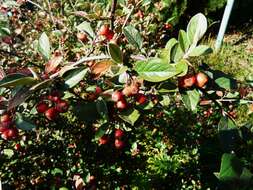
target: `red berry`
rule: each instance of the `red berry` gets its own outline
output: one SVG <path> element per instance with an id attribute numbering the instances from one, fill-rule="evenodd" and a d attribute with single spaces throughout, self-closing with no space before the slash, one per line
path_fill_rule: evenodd
<path id="1" fill-rule="evenodd" d="M 18 143 L 17 143 L 14 148 L 14 149 L 18 151 L 21 150 L 21 145 Z"/>
<path id="2" fill-rule="evenodd" d="M 1 123 L 5 122 L 9 122 L 12 121 L 11 116 L 9 114 L 5 114 L 1 116 Z"/>
<path id="3" fill-rule="evenodd" d="M 12 121 L 8 121 L 6 122 L 2 122 L 1 125 L 2 127 L 6 127 L 6 128 L 10 127 L 13 123 Z"/>
<path id="4" fill-rule="evenodd" d="M 178 81 L 179 87 L 183 88 L 187 88 L 191 87 L 195 84 L 196 80 L 195 76 L 191 75 L 186 75 L 186 76 L 179 78 L 179 83 Z"/>
<path id="5" fill-rule="evenodd" d="M 55 108 L 51 107 L 53 108 L 48 108 L 50 109 L 46 110 L 45 115 L 47 119 L 51 121 L 56 119 L 58 116 L 58 112 Z"/>
<path id="6" fill-rule="evenodd" d="M 106 135 L 102 136 L 99 140 L 99 143 L 100 145 L 104 145 L 108 143 L 109 141 L 109 137 Z"/>
<path id="7" fill-rule="evenodd" d="M 104 25 L 100 28 L 99 33 L 99 35 L 101 35 L 105 36 L 109 34 L 110 32 L 109 26 L 108 25 Z"/>
<path id="8" fill-rule="evenodd" d="M 52 91 L 50 95 L 48 95 L 48 100 L 50 100 L 57 103 L 59 100 L 60 102 L 61 97 L 61 93 L 58 91 Z"/>
<path id="9" fill-rule="evenodd" d="M 8 132 L 8 136 L 10 139 L 14 139 L 18 137 L 18 129 L 16 128 L 9 128 L 11 129 L 7 130 Z"/>
<path id="10" fill-rule="evenodd" d="M 111 99 L 112 97 L 112 101 L 116 102 L 123 99 L 123 95 L 122 92 L 118 91 L 114 91 L 112 94 Z"/>
<path id="11" fill-rule="evenodd" d="M 3 127 L 1 123 L 0 129 L 0 133 L 4 133 L 5 131 L 9 129 L 8 127 L 4 126 Z"/>
<path id="12" fill-rule="evenodd" d="M 136 99 L 137 102 L 142 105 L 146 103 L 147 101 L 147 97 L 143 94 L 137 94 Z"/>
<path id="13" fill-rule="evenodd" d="M 114 36 L 114 32 L 113 31 L 109 31 L 109 32 L 106 36 L 105 34 L 106 39 L 110 41 L 111 40 L 112 40 Z"/>
<path id="14" fill-rule="evenodd" d="M 1 134 L 1 138 L 5 140 L 8 140 L 8 134 L 7 130 L 5 131 Z"/>
<path id="15" fill-rule="evenodd" d="M 122 149 L 124 146 L 124 142 L 118 139 L 116 139 L 115 142 L 115 148 L 120 149 Z"/>
<path id="16" fill-rule="evenodd" d="M 60 100 L 56 105 L 55 107 L 58 112 L 63 113 L 67 112 L 69 107 L 69 106 L 68 102 L 64 100 Z"/>
<path id="17" fill-rule="evenodd" d="M 169 23 L 165 23 L 164 26 L 165 29 L 168 30 L 172 29 L 173 26 Z"/>
<path id="18" fill-rule="evenodd" d="M 98 85 L 95 90 L 95 93 L 98 95 L 102 93 L 102 90 Z"/>
<path id="19" fill-rule="evenodd" d="M 117 103 L 116 101 L 116 107 L 121 110 L 123 110 L 127 108 L 127 103 L 123 98 L 121 101 L 120 99 Z"/>
<path id="20" fill-rule="evenodd" d="M 201 88 L 204 86 L 206 86 L 204 85 L 208 82 L 208 78 L 207 75 L 201 72 L 199 72 L 198 74 L 197 72 L 195 79 L 196 77 L 196 85 Z"/>
<path id="21" fill-rule="evenodd" d="M 122 138 L 124 135 L 124 131 L 120 129 L 116 129 L 114 135 L 116 139 L 118 138 Z"/>
<path id="22" fill-rule="evenodd" d="M 13 43 L 13 41 L 11 37 L 10 36 L 6 36 L 2 38 L 2 41 L 7 44 L 9 45 Z"/>
<path id="23" fill-rule="evenodd" d="M 6 140 L 13 139 L 17 138 L 18 136 L 18 129 L 16 128 L 10 128 L 6 130 L 2 133 L 1 137 Z"/>
<path id="24" fill-rule="evenodd" d="M 48 104 L 44 102 L 41 102 L 37 104 L 36 109 L 38 113 L 45 113 L 45 112 L 48 108 Z"/>

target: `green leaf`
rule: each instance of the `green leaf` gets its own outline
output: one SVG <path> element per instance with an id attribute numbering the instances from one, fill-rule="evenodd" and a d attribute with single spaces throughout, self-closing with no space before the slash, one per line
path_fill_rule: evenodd
<path id="1" fill-rule="evenodd" d="M 240 177 L 240 180 L 246 181 L 250 182 L 251 180 L 252 182 L 253 174 L 250 172 L 251 171 L 246 168 L 244 168 Z"/>
<path id="2" fill-rule="evenodd" d="M 0 37 L 1 35 L 6 36 L 11 34 L 11 33 L 10 29 L 6 27 L 0 27 Z"/>
<path id="3" fill-rule="evenodd" d="M 2 154 L 6 155 L 9 159 L 10 158 L 14 155 L 14 151 L 11 149 L 3 149 Z"/>
<path id="4" fill-rule="evenodd" d="M 170 104 L 170 97 L 168 95 L 164 95 L 163 94 L 162 99 L 159 103 L 163 106 L 169 106 Z"/>
<path id="5" fill-rule="evenodd" d="M 31 85 L 37 82 L 37 80 L 36 79 L 32 77 L 28 77 L 24 75 L 20 74 L 12 74 L 5 76 L 0 82 L 0 87 L 14 87 L 20 85 Z"/>
<path id="6" fill-rule="evenodd" d="M 215 81 L 215 82 L 218 86 L 227 90 L 229 90 L 233 88 L 234 88 L 235 84 L 235 81 L 230 79 L 231 78 L 225 77 L 219 77 L 221 78 L 217 78 Z"/>
<path id="7" fill-rule="evenodd" d="M 129 25 L 130 26 L 127 26 L 123 28 L 123 32 L 129 43 L 131 44 L 140 50 L 141 50 L 143 42 L 143 40 L 140 34 L 137 29 L 136 30 L 133 26 Z"/>
<path id="8" fill-rule="evenodd" d="M 80 120 L 87 123 L 94 123 L 96 120 L 101 118 L 101 116 L 98 112 L 96 102 L 83 102 L 80 101 L 72 106 L 74 107 L 73 111 L 74 113 L 78 118 Z"/>
<path id="9" fill-rule="evenodd" d="M 30 91 L 34 91 L 48 87 L 53 81 L 53 79 L 47 79 L 45 80 L 40 82 L 36 84 L 30 88 Z"/>
<path id="10" fill-rule="evenodd" d="M 208 47 L 210 46 L 202 45 L 200 45 L 196 47 L 190 51 L 188 55 L 191 57 L 196 57 L 198 56 L 205 55 L 209 54 L 213 52 L 212 48 Z"/>
<path id="11" fill-rule="evenodd" d="M 134 109 L 130 109 L 125 112 L 120 113 L 119 117 L 126 122 L 132 125 L 133 126 L 136 121 L 137 121 L 140 116 L 140 114 L 138 110 Z"/>
<path id="12" fill-rule="evenodd" d="M 185 76 L 188 72 L 188 61 L 185 59 L 181 59 L 180 61 L 175 64 L 176 70 L 180 72 L 178 76 L 178 77 L 183 76 Z"/>
<path id="13" fill-rule="evenodd" d="M 177 91 L 177 84 L 176 86 L 175 82 L 169 81 L 169 80 L 165 82 L 160 84 L 158 88 L 159 93 L 163 93 L 167 94 L 168 93 Z"/>
<path id="14" fill-rule="evenodd" d="M 43 55 L 45 59 L 49 60 L 51 56 L 51 48 L 50 44 L 49 39 L 45 32 L 43 32 L 39 39 L 38 46 L 38 51 Z"/>
<path id="15" fill-rule="evenodd" d="M 147 81 L 154 82 L 160 82 L 168 79 L 180 73 L 182 71 L 178 71 L 175 65 L 166 63 L 161 59 L 157 58 L 153 58 L 146 61 L 142 61 L 136 62 L 134 69 L 139 75 L 142 78 Z"/>
<path id="16" fill-rule="evenodd" d="M 108 123 L 105 123 L 101 125 L 96 131 L 95 136 L 95 140 L 100 140 L 98 139 L 105 135 L 109 128 Z"/>
<path id="17" fill-rule="evenodd" d="M 29 122 L 25 120 L 24 119 L 21 113 L 16 112 L 16 118 L 15 122 L 18 129 L 19 127 L 19 129 L 29 131 L 37 127 L 29 121 Z"/>
<path id="18" fill-rule="evenodd" d="M 70 190 L 66 187 L 60 187 L 59 190 Z"/>
<path id="19" fill-rule="evenodd" d="M 176 44 L 172 49 L 171 54 L 171 59 L 173 62 L 177 62 L 181 60 L 183 58 L 184 54 L 184 53 L 179 44 L 180 43 Z"/>
<path id="20" fill-rule="evenodd" d="M 202 38 L 205 33 L 207 29 L 207 20 L 205 16 L 201 13 L 199 13 L 194 16 L 194 18 L 193 16 L 189 23 L 187 27 L 187 36 L 190 43 L 191 44 L 194 46 L 197 45 L 198 41 Z"/>
<path id="21" fill-rule="evenodd" d="M 172 59 L 171 61 L 171 53 L 172 49 L 178 42 L 175 38 L 171 38 L 173 39 L 170 39 L 167 43 L 165 47 L 162 51 L 161 53 L 161 57 L 162 59 L 165 58 L 169 64 L 170 62 L 171 64 Z"/>
<path id="22" fill-rule="evenodd" d="M 187 51 L 190 45 L 189 41 L 188 40 L 187 34 L 184 30 L 180 30 L 179 33 L 178 39 L 180 46 L 184 53 Z"/>
<path id="23" fill-rule="evenodd" d="M 58 168 L 53 168 L 55 169 L 51 170 L 51 174 L 54 176 L 58 174 L 61 175 L 63 175 L 64 174 L 62 169 Z"/>
<path id="24" fill-rule="evenodd" d="M 123 61 L 123 55 L 121 51 L 119 46 L 113 43 L 109 43 L 108 46 L 108 50 L 110 55 L 114 62 L 115 61 L 117 63 L 122 63 Z"/>
<path id="25" fill-rule="evenodd" d="M 240 139 L 239 132 L 236 125 L 235 124 L 232 120 L 227 117 L 223 116 L 225 117 L 222 117 L 218 125 L 219 136 L 221 144 L 224 150 L 224 151 L 229 152 L 233 151 L 237 145 L 238 140 Z"/>
<path id="26" fill-rule="evenodd" d="M 232 181 L 239 178 L 242 173 L 243 169 L 243 167 L 239 159 L 233 154 L 224 153 L 222 157 L 220 171 L 218 176 L 219 180 L 223 181 L 224 182 L 228 181 Z"/>
<path id="27" fill-rule="evenodd" d="M 64 74 L 65 78 L 64 76 L 65 81 L 65 85 L 67 88 L 71 88 L 78 84 L 81 80 L 83 80 L 88 71 L 88 69 L 87 68 L 83 69 L 85 68 L 80 68 L 76 69 L 69 71 Z"/>
<path id="28" fill-rule="evenodd" d="M 194 111 L 196 111 L 197 107 L 198 104 L 200 99 L 200 95 L 198 91 L 195 88 L 194 90 L 190 90 L 184 91 L 182 94 L 181 92 L 182 100 L 184 103 L 187 109 Z"/>
<path id="29" fill-rule="evenodd" d="M 92 39 L 94 39 L 96 35 L 95 34 L 89 22 L 85 21 L 83 22 L 76 27 L 77 29 L 84 32 L 88 34 L 88 36 Z"/>

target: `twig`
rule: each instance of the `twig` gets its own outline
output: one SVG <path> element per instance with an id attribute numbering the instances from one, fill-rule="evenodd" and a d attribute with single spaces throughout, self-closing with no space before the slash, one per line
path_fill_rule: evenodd
<path id="1" fill-rule="evenodd" d="M 28 0 L 26 1 L 32 4 L 40 9 L 44 11 L 44 8 L 42 7 L 38 4 L 30 0 Z"/>
<path id="2" fill-rule="evenodd" d="M 115 13 L 117 2 L 117 0 L 112 0 L 111 13 L 110 12 L 111 24 L 111 30 L 115 29 L 114 28 Z"/>
<path id="3" fill-rule="evenodd" d="M 132 7 L 124 22 L 122 28 L 123 29 L 126 25 L 126 24 L 130 17 L 134 9 L 134 6 L 132 6 Z"/>
<path id="4" fill-rule="evenodd" d="M 46 2 L 48 6 L 48 9 L 50 10 L 48 10 L 50 18 L 53 24 L 55 25 L 55 21 L 51 10 L 51 6 L 49 0 L 46 0 Z"/>

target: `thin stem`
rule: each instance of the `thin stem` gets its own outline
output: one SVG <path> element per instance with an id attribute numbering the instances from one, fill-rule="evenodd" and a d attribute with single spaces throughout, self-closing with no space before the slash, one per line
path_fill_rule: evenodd
<path id="1" fill-rule="evenodd" d="M 49 15 L 51 20 L 54 25 L 55 25 L 55 23 L 53 15 L 51 10 L 51 6 L 49 0 L 46 0 L 47 5 L 49 10 Z"/>
<path id="2" fill-rule="evenodd" d="M 132 7 L 124 22 L 122 28 L 123 29 L 126 25 L 126 24 L 130 17 L 134 9 L 134 6 L 132 6 Z"/>
<path id="3" fill-rule="evenodd" d="M 110 15 L 111 19 L 111 30 L 115 29 L 114 28 L 115 13 L 117 2 L 117 0 L 112 0 L 111 13 Z"/>
<path id="4" fill-rule="evenodd" d="M 44 8 L 42 7 L 38 4 L 30 0 L 28 0 L 26 1 L 32 4 L 40 9 L 44 11 Z"/>

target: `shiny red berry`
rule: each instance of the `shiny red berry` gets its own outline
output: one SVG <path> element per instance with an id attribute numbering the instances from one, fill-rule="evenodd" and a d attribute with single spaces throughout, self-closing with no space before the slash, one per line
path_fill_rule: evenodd
<path id="1" fill-rule="evenodd" d="M 110 32 L 110 30 L 109 25 L 104 25 L 100 28 L 99 33 L 99 35 L 101 35 L 105 36 L 109 34 Z"/>
<path id="2" fill-rule="evenodd" d="M 121 110 L 123 110 L 127 108 L 127 103 L 123 98 L 121 101 L 120 99 L 117 103 L 116 101 L 116 107 Z"/>
<path id="3" fill-rule="evenodd" d="M 18 143 L 17 143 L 14 148 L 15 150 L 20 151 L 21 149 L 21 145 Z"/>
<path id="4" fill-rule="evenodd" d="M 12 121 L 12 119 L 10 115 L 9 114 L 5 114 L 1 116 L 1 122 L 8 122 Z"/>
<path id="5" fill-rule="evenodd" d="M 179 78 L 179 79 L 178 83 L 179 87 L 183 88 L 187 88 L 191 87 L 196 83 L 196 79 L 194 75 L 186 75 L 186 76 Z"/>
<path id="6" fill-rule="evenodd" d="M 99 140 L 99 144 L 102 145 L 104 145 L 108 143 L 109 141 L 109 137 L 107 135 L 103 135 Z"/>
<path id="7" fill-rule="evenodd" d="M 112 101 L 116 102 L 123 99 L 123 95 L 122 92 L 118 91 L 114 91 L 112 94 L 111 99 L 112 97 Z"/>
<path id="8" fill-rule="evenodd" d="M 142 105 L 146 103 L 147 102 L 147 98 L 146 95 L 142 94 L 137 94 L 136 97 L 136 101 L 137 103 Z"/>
<path id="9" fill-rule="evenodd" d="M 69 105 L 67 101 L 65 100 L 60 100 L 56 105 L 55 107 L 58 112 L 63 113 L 67 112 L 69 108 Z"/>
<path id="10" fill-rule="evenodd" d="M 59 114 L 57 110 L 53 107 L 54 108 L 48 108 L 50 109 L 46 110 L 45 115 L 47 119 L 51 121 L 55 120 L 58 116 Z"/>
<path id="11" fill-rule="evenodd" d="M 45 113 L 48 108 L 48 104 L 44 102 L 41 102 L 37 104 L 36 109 L 38 113 Z"/>
<path id="12" fill-rule="evenodd" d="M 122 140 L 116 139 L 114 145 L 115 143 L 115 148 L 118 149 L 122 149 L 124 146 L 124 142 Z"/>
<path id="13" fill-rule="evenodd" d="M 117 140 L 117 138 L 122 138 L 124 135 L 124 131 L 120 129 L 116 129 L 114 133 L 114 136 Z"/>

